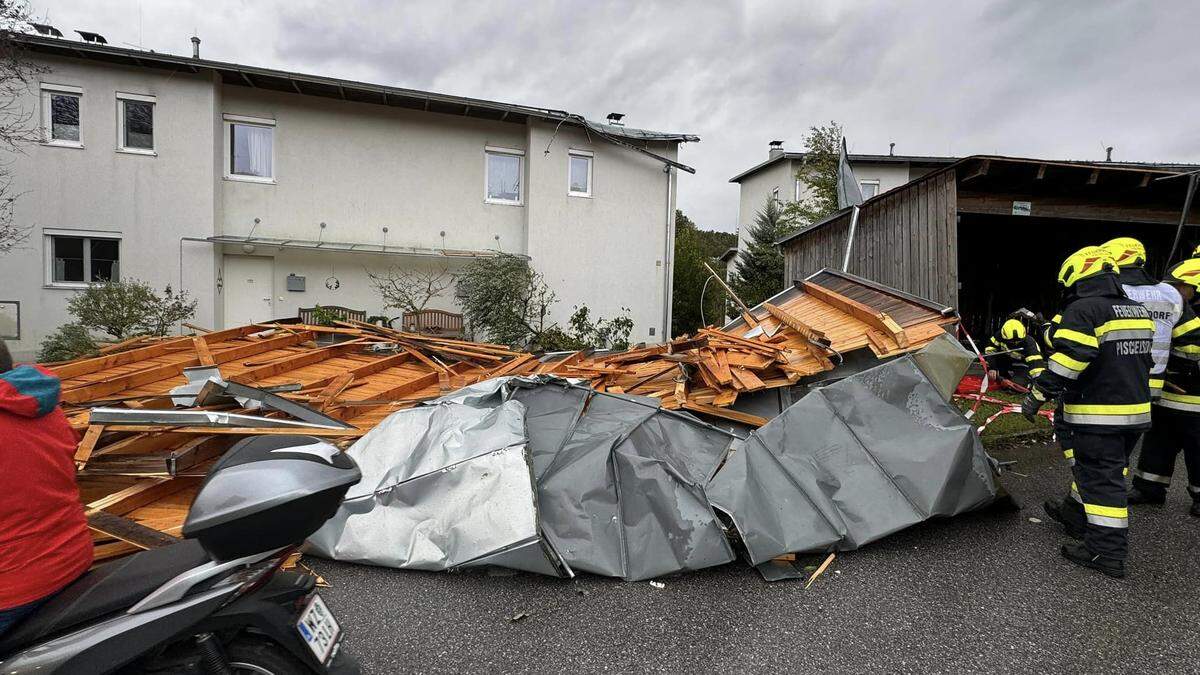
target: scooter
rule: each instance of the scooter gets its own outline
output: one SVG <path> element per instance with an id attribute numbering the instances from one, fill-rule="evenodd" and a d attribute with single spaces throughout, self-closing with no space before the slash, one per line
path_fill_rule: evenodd
<path id="1" fill-rule="evenodd" d="M 362 478 L 355 461 L 332 445 L 312 436 L 277 435 L 248 438 L 238 442 L 214 465 L 197 494 L 184 525 L 182 541 L 92 568 L 0 638 L 0 673 L 15 675 L 30 673 L 177 673 L 285 675 L 316 673 L 359 673 L 356 663 L 340 650 L 342 633 L 337 621 L 315 589 L 312 575 L 280 571 L 281 565 L 308 536 L 333 515 L 348 489 Z"/>

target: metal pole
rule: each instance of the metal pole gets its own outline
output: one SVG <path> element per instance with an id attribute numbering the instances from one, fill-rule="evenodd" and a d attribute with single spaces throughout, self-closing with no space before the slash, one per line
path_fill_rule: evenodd
<path id="1" fill-rule="evenodd" d="M 1184 228 L 1191 210 L 1193 199 L 1197 189 L 1198 179 L 1200 179 L 1200 175 L 1194 172 L 1189 175 L 1188 185 L 1183 208 L 1181 214 L 1179 223 L 1173 243 L 1169 253 L 1164 260 L 1164 264 L 1162 272 L 1163 275 L 1172 263 L 1175 254 L 1178 249 L 1183 233 Z"/>
<path id="2" fill-rule="evenodd" d="M 842 268 L 842 272 L 847 272 L 857 224 L 859 216 L 860 207 L 856 205 L 852 207 L 852 211 L 846 248 Z"/>

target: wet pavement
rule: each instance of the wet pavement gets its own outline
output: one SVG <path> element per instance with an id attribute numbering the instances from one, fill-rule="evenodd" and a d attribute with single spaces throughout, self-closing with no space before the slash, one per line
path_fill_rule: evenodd
<path id="1" fill-rule="evenodd" d="M 998 458 L 1018 461 L 1001 481 L 1022 507 L 1020 511 L 996 508 L 953 519 L 928 522 L 839 557 L 808 591 L 801 582 L 764 583 L 756 571 L 741 563 L 661 579 L 664 588 L 586 575 L 573 580 L 559 580 L 521 573 L 495 577 L 482 570 L 459 574 L 408 572 L 306 559 L 333 584 L 322 592 L 347 633 L 344 647 L 359 659 L 367 673 L 492 671 L 585 672 L 704 672 L 785 669 L 804 672 L 1197 672 L 1200 647 L 1200 520 L 1188 516 L 1182 466 L 1166 506 L 1137 508 L 1132 514 L 1129 577 L 1121 582 L 1075 567 L 1058 556 L 1062 533 L 1041 512 L 1041 500 L 1065 493 L 1068 471 L 1057 449 L 1038 445 L 996 451 Z"/>

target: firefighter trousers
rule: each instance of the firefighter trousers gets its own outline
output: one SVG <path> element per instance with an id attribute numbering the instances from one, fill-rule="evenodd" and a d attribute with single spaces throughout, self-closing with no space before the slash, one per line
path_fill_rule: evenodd
<path id="1" fill-rule="evenodd" d="M 1136 468 L 1133 472 L 1133 485 L 1146 495 L 1152 497 L 1164 497 L 1171 481 L 1178 453 L 1182 450 L 1188 475 L 1188 489 L 1193 500 L 1200 503 L 1200 413 L 1180 411 L 1155 405 L 1152 410 L 1152 428 L 1145 435 Z"/>
<path id="2" fill-rule="evenodd" d="M 1063 502 L 1062 512 L 1065 518 L 1084 531 L 1084 544 L 1091 553 L 1125 561 L 1128 551 L 1128 520 L 1127 491 L 1125 478 L 1130 456 L 1141 435 L 1142 431 L 1118 431 L 1110 433 L 1095 433 L 1071 429 L 1068 435 L 1069 443 L 1074 462 L 1072 468 L 1074 478 L 1069 498 Z"/>

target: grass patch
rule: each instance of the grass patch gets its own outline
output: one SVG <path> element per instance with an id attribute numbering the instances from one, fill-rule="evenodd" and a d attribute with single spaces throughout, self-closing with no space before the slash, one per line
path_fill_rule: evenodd
<path id="1" fill-rule="evenodd" d="M 981 439 L 987 446 L 1015 436 L 1044 435 L 1048 438 L 1052 431 L 1051 423 L 1043 417 L 1038 417 L 1032 424 L 1018 413 L 1003 414 L 992 422 L 981 434 Z M 970 421 L 977 426 L 983 423 L 986 419 L 1000 410 L 1000 405 L 982 401 Z M 1019 405 L 1024 395 L 1013 392 L 999 390 L 988 392 L 986 396 Z M 975 402 L 971 400 L 954 399 L 961 411 L 965 413 L 971 409 Z"/>

